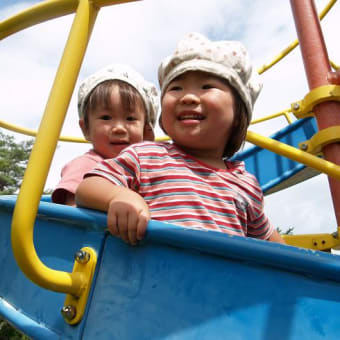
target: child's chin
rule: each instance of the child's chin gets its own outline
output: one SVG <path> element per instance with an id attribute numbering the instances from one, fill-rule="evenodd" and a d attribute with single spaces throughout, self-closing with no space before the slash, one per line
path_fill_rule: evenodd
<path id="1" fill-rule="evenodd" d="M 112 145 L 111 151 L 112 149 L 112 154 L 113 154 L 115 155 L 111 157 L 115 157 L 117 155 L 123 150 L 130 145 L 128 144 L 115 144 L 117 145 Z"/>

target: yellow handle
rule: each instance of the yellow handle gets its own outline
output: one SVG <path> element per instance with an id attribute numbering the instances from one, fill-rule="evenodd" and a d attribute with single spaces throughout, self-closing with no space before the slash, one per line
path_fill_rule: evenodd
<path id="1" fill-rule="evenodd" d="M 45 266 L 38 257 L 33 242 L 33 228 L 41 196 L 59 136 L 81 65 L 98 10 L 89 0 L 80 0 L 69 36 L 55 79 L 45 111 L 27 167 L 14 211 L 12 222 L 12 245 L 15 258 L 22 271 L 35 283 L 45 288 L 56 291 L 80 296 L 87 284 L 84 275 L 77 272 L 71 273 L 53 270 Z"/>

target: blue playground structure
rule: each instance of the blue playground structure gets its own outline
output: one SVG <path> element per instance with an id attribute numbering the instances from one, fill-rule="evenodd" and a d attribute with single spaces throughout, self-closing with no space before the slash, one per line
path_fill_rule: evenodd
<path id="1" fill-rule="evenodd" d="M 340 339 L 340 259 L 329 251 L 340 244 L 339 227 L 333 234 L 285 235 L 286 245 L 213 232 L 193 230 L 157 221 L 150 221 L 145 238 L 138 247 L 133 247 L 110 235 L 106 229 L 106 215 L 97 211 L 55 204 L 50 201 L 50 196 L 42 194 L 47 174 L 36 173 L 37 166 L 49 165 L 58 139 L 51 137 L 50 129 L 61 129 L 65 115 L 60 117 L 53 116 L 53 105 L 61 105 L 56 112 L 66 112 L 63 105 L 69 101 L 71 94 L 64 91 L 65 83 L 73 89 L 97 11 L 101 7 L 128 1 L 100 0 L 47 0 L 0 23 L 0 39 L 4 38 L 34 24 L 70 13 L 76 13 L 70 35 L 45 113 L 44 120 L 36 136 L 36 141 L 19 195 L 0 195 L 0 316 L 32 339 L 179 339 L 284 340 L 319 339 L 336 340 Z M 312 90 L 301 102 L 293 103 L 291 111 L 298 119 L 268 138 L 248 131 L 248 141 L 256 144 L 234 157 L 245 161 L 247 169 L 257 177 L 265 194 L 281 190 L 323 172 L 340 181 L 340 166 L 326 159 L 322 152 L 326 145 L 340 142 L 339 125 L 318 132 L 317 123 L 312 111 L 317 104 L 340 100 L 340 86 L 327 84 Z M 25 133 L 22 129 L 0 121 L 0 126 Z M 77 53 L 78 57 L 70 63 L 69 56 Z M 41 141 L 44 141 L 44 153 L 41 157 Z M 69 75 L 66 80 L 58 76 L 63 73 Z"/>

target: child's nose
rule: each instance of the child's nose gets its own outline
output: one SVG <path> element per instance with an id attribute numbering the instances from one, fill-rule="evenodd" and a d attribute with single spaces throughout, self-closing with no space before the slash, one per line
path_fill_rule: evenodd
<path id="1" fill-rule="evenodd" d="M 181 102 L 184 104 L 195 104 L 199 102 L 199 96 L 193 92 L 186 92 L 181 99 Z"/>
<path id="2" fill-rule="evenodd" d="M 115 122 L 112 126 L 112 130 L 111 128 L 112 133 L 119 134 L 125 133 L 126 131 L 125 125 L 121 122 Z"/>

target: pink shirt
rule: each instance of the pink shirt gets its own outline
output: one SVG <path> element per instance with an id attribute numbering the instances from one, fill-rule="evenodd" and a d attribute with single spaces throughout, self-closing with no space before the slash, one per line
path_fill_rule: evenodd
<path id="1" fill-rule="evenodd" d="M 102 161 L 104 158 L 97 153 L 93 149 L 74 159 L 68 163 L 64 166 L 61 172 L 61 179 L 52 194 L 52 201 L 55 203 L 64 204 L 67 191 L 74 194 L 78 186 L 83 179 L 84 174 L 85 174 L 93 168 L 94 168 L 97 163 Z"/>

